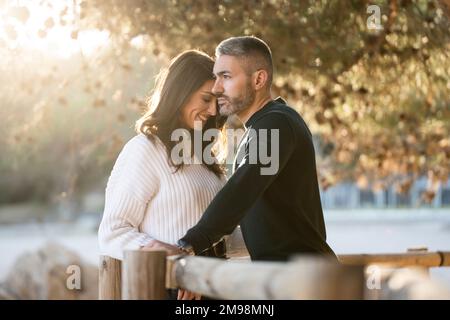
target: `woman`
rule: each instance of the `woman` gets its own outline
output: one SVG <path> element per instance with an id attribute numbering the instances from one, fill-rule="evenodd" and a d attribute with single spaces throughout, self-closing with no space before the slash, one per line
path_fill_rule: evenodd
<path id="1" fill-rule="evenodd" d="M 175 163 L 171 156 L 171 151 L 178 142 L 170 140 L 173 131 L 182 127 L 192 132 L 200 122 L 203 130 L 218 126 L 218 117 L 216 99 L 211 90 L 214 84 L 213 71 L 214 62 L 209 56 L 199 51 L 191 50 L 182 53 L 172 60 L 167 70 L 162 71 L 158 79 L 147 113 L 137 122 L 136 129 L 138 134 L 125 145 L 114 166 L 106 187 L 104 214 L 99 229 L 99 244 L 101 253 L 121 260 L 125 249 L 164 249 L 170 254 L 181 254 L 175 242 L 185 234 L 188 229 L 195 225 L 208 205 L 225 182 L 223 171 L 217 163 L 209 164 L 197 164 Z M 178 290 L 178 299 L 199 299 L 198 295 L 182 290 Z M 202 150 L 210 143 L 202 144 Z"/>

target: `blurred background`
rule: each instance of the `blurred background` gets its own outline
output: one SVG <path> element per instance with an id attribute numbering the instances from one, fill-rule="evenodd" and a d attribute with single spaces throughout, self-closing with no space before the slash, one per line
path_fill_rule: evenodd
<path id="1" fill-rule="evenodd" d="M 16 298 L 27 293 L 13 289 L 29 281 L 46 282 L 41 279 L 45 268 L 51 268 L 50 260 L 73 254 L 95 272 L 98 256 L 96 232 L 102 215 L 106 182 L 115 160 L 125 142 L 134 135 L 134 123 L 144 110 L 157 73 L 173 56 L 186 49 L 202 49 L 213 56 L 216 44 L 231 35 L 255 35 L 266 41 L 272 49 L 275 67 L 274 94 L 281 96 L 304 117 L 313 132 L 329 243 L 339 253 L 405 252 L 408 248 L 424 246 L 431 250 L 450 250 L 450 185 L 448 181 L 450 159 L 450 0 L 333 1 L 251 1 L 136 0 L 120 1 L 44 0 L 40 1 L 0 0 L 0 283 L 0 293 Z M 450 285 L 449 268 L 441 268 L 431 273 Z M 26 269 L 29 264 L 41 270 L 35 278 L 22 278 L 16 273 L 32 274 Z M 37 288 L 35 292 L 31 297 L 45 297 Z M 369 5 L 375 5 L 378 11 L 367 10 Z"/>

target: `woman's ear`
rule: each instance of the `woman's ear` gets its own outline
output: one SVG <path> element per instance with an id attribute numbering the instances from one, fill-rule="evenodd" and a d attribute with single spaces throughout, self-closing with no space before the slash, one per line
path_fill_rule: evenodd
<path id="1" fill-rule="evenodd" d="M 255 88 L 256 90 L 260 90 L 262 88 L 266 85 L 268 79 L 268 75 L 267 71 L 263 69 L 258 69 L 254 74 L 254 82 Z"/>

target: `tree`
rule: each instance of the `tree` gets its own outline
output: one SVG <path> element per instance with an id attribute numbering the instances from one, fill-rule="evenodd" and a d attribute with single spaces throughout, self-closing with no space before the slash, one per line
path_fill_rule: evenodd
<path id="1" fill-rule="evenodd" d="M 450 0 L 422 0 L 348 1 L 329 0 L 317 1 L 292 1 L 276 0 L 266 1 L 150 0 L 108 1 L 77 1 L 74 7 L 75 35 L 78 29 L 94 28 L 108 31 L 118 48 L 119 55 L 125 54 L 131 43 L 139 39 L 143 42 L 148 53 L 157 56 L 171 57 L 186 49 L 198 48 L 212 55 L 217 44 L 228 36 L 243 35 L 255 35 L 265 40 L 272 47 L 275 69 L 274 92 L 285 97 L 305 118 L 320 141 L 319 175 L 324 188 L 342 179 L 355 178 L 360 186 L 370 186 L 376 190 L 395 183 L 399 191 L 407 191 L 416 178 L 425 174 L 430 178 L 430 189 L 425 195 L 426 200 L 432 199 L 439 182 L 447 180 L 450 166 L 450 58 Z M 381 29 L 368 28 L 372 14 L 367 11 L 369 4 L 379 6 Z"/>

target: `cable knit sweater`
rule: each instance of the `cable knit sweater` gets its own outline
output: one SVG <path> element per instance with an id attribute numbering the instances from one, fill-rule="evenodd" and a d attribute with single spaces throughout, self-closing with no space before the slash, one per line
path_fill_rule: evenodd
<path id="1" fill-rule="evenodd" d="M 98 233 L 100 254 L 110 256 L 117 259 L 123 259 L 123 251 L 129 249 L 137 249 L 147 244 L 152 238 L 174 245 L 191 227 L 195 225 L 209 204 L 225 182 L 225 178 L 220 179 L 203 165 L 197 164 L 186 165 L 175 173 L 175 168 L 169 164 L 166 149 L 157 137 L 153 143 L 144 134 L 139 134 L 130 140 L 124 147 L 118 157 L 108 180 L 105 195 L 105 206 L 103 216 Z"/>

